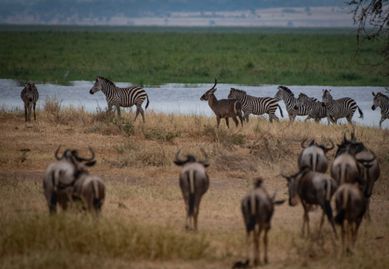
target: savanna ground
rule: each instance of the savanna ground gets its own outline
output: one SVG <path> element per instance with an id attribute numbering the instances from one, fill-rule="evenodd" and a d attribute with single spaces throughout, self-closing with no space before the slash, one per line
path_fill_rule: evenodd
<path id="1" fill-rule="evenodd" d="M 80 109 L 61 108 L 60 103 L 48 99 L 42 111 L 38 111 L 36 122 L 25 124 L 23 111 L 0 111 L 0 268 L 230 268 L 232 263 L 245 257 L 245 236 L 240 209 L 240 199 L 251 187 L 253 177 L 262 176 L 269 192 L 277 191 L 277 198 L 287 199 L 286 181 L 278 175 L 296 172 L 296 160 L 300 149 L 300 142 L 307 137 L 326 142 L 330 140 L 339 142 L 345 133 L 349 134 L 352 130 L 349 125 L 332 126 L 298 122 L 290 124 L 286 121 L 271 124 L 265 120 L 252 117 L 250 123 L 242 127 L 226 129 L 223 121 L 220 129 L 215 129 L 216 121 L 213 117 L 158 114 L 147 110 L 145 125 L 141 121 L 133 122 L 133 114 L 125 113 L 122 119 L 107 116 L 104 112 L 88 113 Z M 357 126 L 355 130 L 357 137 L 377 154 L 382 170 L 382 176 L 376 184 L 371 204 L 372 221 L 362 223 L 353 256 L 342 256 L 339 240 L 333 245 L 331 231 L 326 221 L 322 238 L 316 234 L 321 210 L 312 211 L 311 228 L 313 232 L 310 238 L 301 239 L 302 210 L 300 205 L 292 208 L 286 203 L 276 208 L 269 237 L 270 245 L 269 252 L 270 264 L 263 268 L 387 268 L 389 261 L 388 239 L 389 235 L 389 177 L 389 131 Z M 96 150 L 97 165 L 90 171 L 104 178 L 107 188 L 107 196 L 101 217 L 98 221 L 85 215 L 72 211 L 50 218 L 42 190 L 42 175 L 48 164 L 54 160 L 54 152 L 60 143 L 68 148 L 76 148 L 87 154 L 87 145 Z M 178 185 L 178 169 L 172 161 L 177 150 L 181 148 L 184 153 L 193 153 L 201 157 L 200 146 L 205 149 L 210 159 L 209 175 L 211 181 L 209 190 L 202 199 L 199 221 L 199 233 L 187 232 L 184 228 L 184 205 Z M 334 154 L 333 150 L 330 154 L 331 161 Z"/>
<path id="2" fill-rule="evenodd" d="M 306 85 L 387 86 L 389 82 L 387 74 L 388 66 L 382 59 L 381 51 L 384 45 L 384 40 L 362 41 L 358 50 L 354 29 L 301 29 L 277 28 L 196 28 L 118 27 L 13 26 L 2 25 L 0 32 L 0 78 L 19 80 L 23 82 L 30 80 L 41 82 L 68 83 L 75 80 L 92 80 L 99 75 L 118 81 L 144 85 L 168 83 L 210 83 L 215 78 L 224 83 L 251 84 Z"/>

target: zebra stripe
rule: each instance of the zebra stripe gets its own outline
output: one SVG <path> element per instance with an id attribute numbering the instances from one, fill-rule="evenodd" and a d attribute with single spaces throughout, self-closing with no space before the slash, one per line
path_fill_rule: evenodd
<path id="1" fill-rule="evenodd" d="M 352 124 L 351 120 L 356 109 L 358 109 L 360 116 L 360 118 L 363 118 L 363 113 L 356 103 L 352 98 L 347 97 L 334 100 L 330 92 L 330 90 L 324 90 L 323 93 L 323 102 L 325 103 L 327 111 L 327 116 L 328 120 L 334 123 L 336 123 L 339 118 L 341 118 L 345 117 L 350 124 Z"/>
<path id="2" fill-rule="evenodd" d="M 25 121 L 30 121 L 31 119 L 31 109 L 33 109 L 34 116 L 34 120 L 36 120 L 35 107 L 36 109 L 36 103 L 39 98 L 39 93 L 34 83 L 30 82 L 28 82 L 22 90 L 20 96 L 24 103 L 25 113 Z"/>
<path id="3" fill-rule="evenodd" d="M 374 110 L 378 107 L 380 107 L 381 111 L 381 118 L 379 124 L 380 128 L 382 127 L 382 123 L 385 119 L 389 119 L 389 97 L 386 95 L 380 92 L 379 92 L 376 94 L 373 92 L 374 99 L 373 100 L 372 110 Z"/>
<path id="4" fill-rule="evenodd" d="M 142 118 L 145 122 L 143 109 L 141 106 L 145 99 L 148 99 L 145 108 L 146 110 L 149 104 L 149 99 L 147 94 L 143 88 L 138 86 L 132 87 L 122 88 L 118 87 L 111 81 L 105 78 L 101 77 L 97 77 L 93 87 L 92 87 L 89 94 L 93 94 L 100 90 L 105 94 L 109 113 L 114 105 L 117 109 L 117 112 L 120 117 L 120 107 L 130 107 L 134 105 L 137 107 L 136 112 L 135 121 L 140 112 Z"/>
<path id="5" fill-rule="evenodd" d="M 299 104 L 297 98 L 295 98 L 294 94 L 288 87 L 284 86 L 279 86 L 275 98 L 279 100 L 283 100 L 285 104 L 290 120 L 290 121 L 294 121 L 295 117 L 298 116 L 304 116 L 308 115 L 308 111 L 306 107 L 302 106 L 299 106 Z"/>
<path id="6" fill-rule="evenodd" d="M 327 118 L 327 114 L 326 107 L 324 103 L 317 100 L 316 98 L 310 97 L 303 93 L 300 93 L 297 99 L 298 101 L 298 106 L 305 107 L 305 110 L 308 111 L 308 117 L 304 120 L 306 121 L 310 119 L 314 119 L 317 123 L 318 122 L 323 118 Z"/>
<path id="7" fill-rule="evenodd" d="M 228 96 L 229 99 L 236 99 L 241 103 L 245 118 L 248 122 L 248 116 L 251 114 L 257 115 L 268 114 L 270 122 L 274 119 L 279 120 L 275 113 L 277 106 L 280 110 L 280 113 L 283 118 L 283 113 L 281 108 L 278 103 L 278 99 L 270 97 L 257 97 L 249 95 L 244 91 L 239 89 L 231 88 L 230 92 Z"/>

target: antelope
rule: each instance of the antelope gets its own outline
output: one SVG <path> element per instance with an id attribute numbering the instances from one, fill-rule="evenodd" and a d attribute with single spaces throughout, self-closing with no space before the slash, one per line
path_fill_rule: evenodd
<path id="1" fill-rule="evenodd" d="M 61 146 L 59 146 L 54 155 L 57 161 L 49 164 L 44 174 L 43 183 L 44 194 L 51 214 L 56 213 L 57 209 L 57 203 L 65 212 L 71 199 L 73 187 L 80 174 L 85 170 L 87 166 L 91 166 L 95 164 L 94 153 L 90 147 L 89 149 L 93 155 L 89 158 L 80 157 L 78 151 L 66 149 L 60 157 L 58 154 Z"/>
<path id="2" fill-rule="evenodd" d="M 358 184 L 346 183 L 340 186 L 334 195 L 337 214 L 335 217 L 335 222 L 341 226 L 341 235 L 343 251 L 352 252 L 349 246 L 351 243 L 351 247 L 354 247 L 357 237 L 359 227 L 362 221 L 364 215 L 367 209 L 368 203 L 367 198 L 363 194 Z"/>
<path id="3" fill-rule="evenodd" d="M 280 175 L 287 179 L 289 198 L 289 206 L 296 206 L 298 201 L 297 198 L 299 197 L 304 210 L 302 231 L 301 232 L 304 237 L 306 226 L 307 234 L 308 236 L 310 234 L 309 221 L 309 211 L 311 205 L 319 205 L 323 210 L 319 230 L 320 234 L 324 220 L 324 215 L 327 215 L 328 220 L 330 223 L 335 236 L 337 236 L 333 220 L 332 209 L 330 203 L 331 198 L 337 188 L 337 184 L 335 180 L 326 174 L 317 172 L 310 171 L 310 167 L 304 167 L 295 174 L 290 176 Z"/>
<path id="4" fill-rule="evenodd" d="M 187 217 L 186 218 L 186 229 L 193 230 L 197 231 L 198 225 L 198 220 L 199 208 L 202 197 L 207 191 L 209 187 L 209 178 L 206 169 L 209 165 L 207 155 L 203 149 L 202 151 L 205 156 L 205 160 L 197 160 L 193 155 L 189 154 L 186 157 L 186 159 L 180 159 L 180 150 L 178 150 L 175 156 L 174 163 L 179 166 L 183 166 L 179 175 L 179 183 L 182 193 L 185 204 Z"/>
<path id="5" fill-rule="evenodd" d="M 262 178 L 258 178 L 254 180 L 254 189 L 249 192 L 242 200 L 241 207 L 243 218 L 246 230 L 247 256 L 247 266 L 250 260 L 250 237 L 252 234 L 252 238 L 254 247 L 254 255 L 253 263 L 255 267 L 260 261 L 260 238 L 263 230 L 264 234 L 263 236 L 264 250 L 264 263 L 268 263 L 268 232 L 271 227 L 271 221 L 274 210 L 274 205 L 281 205 L 285 200 L 275 201 L 275 194 L 271 197 L 264 187 Z"/>
<path id="6" fill-rule="evenodd" d="M 226 122 L 227 127 L 229 128 L 229 118 L 231 117 L 238 127 L 239 123 L 236 117 L 240 118 L 241 125 L 243 126 L 242 106 L 240 102 L 235 99 L 224 99 L 218 100 L 214 94 L 217 89 L 215 88 L 217 84 L 217 80 L 215 78 L 215 82 L 211 89 L 207 90 L 200 98 L 201 101 L 208 101 L 208 104 L 216 116 L 217 122 L 217 126 L 219 129 L 220 121 L 223 117 Z"/>
<path id="7" fill-rule="evenodd" d="M 331 146 L 327 147 L 323 145 L 316 143 L 314 139 L 307 145 L 305 145 L 306 139 L 301 142 L 302 149 L 303 149 L 298 158 L 298 166 L 300 170 L 304 167 L 309 167 L 311 171 L 325 173 L 328 167 L 328 160 L 326 156 L 326 153 L 334 148 L 334 145 L 331 141 Z"/>

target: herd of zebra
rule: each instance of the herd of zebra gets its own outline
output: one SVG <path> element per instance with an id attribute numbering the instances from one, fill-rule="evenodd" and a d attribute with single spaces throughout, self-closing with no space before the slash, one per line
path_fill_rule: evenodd
<path id="1" fill-rule="evenodd" d="M 283 117 L 283 111 L 278 103 L 281 99 L 284 102 L 290 121 L 294 121 L 297 116 L 307 116 L 305 120 L 313 119 L 317 122 L 326 117 L 329 125 L 331 123 L 336 124 L 340 118 L 346 118 L 348 123 L 352 124 L 352 118 L 357 108 L 361 118 L 363 118 L 363 112 L 352 98 L 347 97 L 338 99 L 334 99 L 331 94 L 331 90 L 325 89 L 321 101 L 302 93 L 296 98 L 293 92 L 286 86 L 279 86 L 277 91 L 274 97 L 257 97 L 249 95 L 243 90 L 232 88 L 231 89 L 227 99 L 218 100 L 214 94 L 217 81 L 215 80 L 214 86 L 201 96 L 200 100 L 207 101 L 209 105 L 216 115 L 217 119 L 217 126 L 219 126 L 221 118 L 225 119 L 227 126 L 229 126 L 228 119 L 231 117 L 237 126 L 239 117 L 242 125 L 244 120 L 249 121 L 249 114 L 259 115 L 268 114 L 270 123 L 274 120 L 279 120 L 275 113 L 278 107 L 281 117 Z M 142 105 L 145 99 L 148 99 L 145 108 L 146 110 L 149 104 L 149 99 L 145 90 L 141 87 L 131 87 L 123 88 L 117 87 L 111 80 L 98 76 L 89 92 L 91 95 L 101 90 L 105 95 L 108 107 L 107 111 L 111 113 L 112 107 L 116 107 L 118 116 L 120 116 L 120 107 L 127 107 L 136 106 L 136 110 L 135 121 L 140 113 L 144 122 L 145 121 L 144 112 Z M 37 89 L 34 83 L 28 82 L 23 89 L 21 93 L 21 97 L 24 103 L 26 122 L 31 120 L 32 108 L 34 115 L 34 119 L 36 119 L 35 109 L 39 94 Z M 389 96 L 380 92 L 376 93 L 372 92 L 374 98 L 372 108 L 374 111 L 378 106 L 381 110 L 381 118 L 379 124 L 381 129 L 382 123 L 385 119 L 389 119 Z"/>

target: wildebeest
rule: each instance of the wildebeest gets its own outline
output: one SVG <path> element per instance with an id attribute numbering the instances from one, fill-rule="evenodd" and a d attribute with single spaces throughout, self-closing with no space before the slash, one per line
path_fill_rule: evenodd
<path id="1" fill-rule="evenodd" d="M 359 227 L 364 215 L 367 208 L 367 200 L 360 189 L 360 185 L 347 183 L 340 186 L 334 195 L 337 214 L 335 217 L 335 222 L 341 226 L 341 234 L 343 249 L 343 251 L 351 251 L 349 244 L 353 247 L 356 241 Z"/>
<path id="2" fill-rule="evenodd" d="M 252 234 L 252 238 L 254 247 L 254 256 L 253 263 L 256 267 L 260 261 L 260 238 L 263 230 L 264 234 L 263 236 L 264 250 L 264 263 L 268 263 L 268 232 L 271 227 L 271 221 L 274 210 L 274 205 L 282 204 L 285 200 L 275 201 L 275 194 L 271 197 L 263 186 L 263 178 L 257 178 L 254 182 L 254 189 L 252 190 L 242 199 L 241 206 L 242 213 L 246 230 L 247 240 L 247 260 L 250 261 L 250 237 Z"/>
<path id="3" fill-rule="evenodd" d="M 219 127 L 221 118 L 224 118 L 226 122 L 227 127 L 229 128 L 229 118 L 231 117 L 235 123 L 236 126 L 238 126 L 239 122 L 238 123 L 237 116 L 240 120 L 242 127 L 243 125 L 242 106 L 240 102 L 234 99 L 224 99 L 218 100 L 214 94 L 217 89 L 216 88 L 217 81 L 215 78 L 215 82 L 211 89 L 207 90 L 200 98 L 201 101 L 208 101 L 208 104 L 216 116 L 217 122 L 217 127 Z"/>
<path id="4" fill-rule="evenodd" d="M 102 179 L 95 175 L 91 175 L 86 171 L 84 170 L 79 177 L 75 183 L 73 189 L 73 199 L 77 199 L 81 200 L 84 209 L 98 215 L 100 212 L 105 199 L 106 192 L 105 191 L 105 185 Z"/>
<path id="5" fill-rule="evenodd" d="M 306 144 L 307 139 L 304 139 L 301 144 L 302 149 L 303 149 L 298 158 L 298 166 L 300 170 L 304 167 L 309 167 L 313 171 L 325 173 L 328 167 L 328 160 L 326 156 L 326 153 L 334 148 L 334 145 L 331 141 L 331 145 L 327 147 L 325 145 L 319 144 L 313 139 L 312 139 L 307 146 Z"/>
<path id="6" fill-rule="evenodd" d="M 31 82 L 27 82 L 25 86 L 21 92 L 21 99 L 22 99 L 24 103 L 25 115 L 25 121 L 31 121 L 31 115 L 32 111 L 31 111 L 33 108 L 34 120 L 36 120 L 36 113 L 35 111 L 36 107 L 36 103 L 39 98 L 39 94 L 37 89 L 34 83 Z"/>
<path id="7" fill-rule="evenodd" d="M 175 157 L 174 163 L 177 165 L 182 167 L 179 177 L 179 184 L 181 189 L 185 204 L 187 216 L 186 219 L 186 228 L 189 229 L 197 230 L 198 226 L 198 220 L 199 208 L 202 197 L 207 191 L 209 187 L 209 178 L 206 169 L 209 165 L 207 156 L 204 150 L 201 150 L 205 156 L 205 160 L 196 160 L 195 156 L 190 154 L 186 155 L 186 159 L 181 159 L 179 155 L 180 155 L 180 150 L 178 150 Z"/>
<path id="8" fill-rule="evenodd" d="M 76 181 L 79 177 L 86 169 L 87 166 L 91 166 L 95 164 L 95 155 L 92 149 L 90 147 L 89 149 L 93 155 L 89 158 L 84 158 L 80 156 L 77 150 L 72 150 L 66 149 L 60 157 L 58 154 L 60 149 L 60 145 L 54 154 L 57 161 L 50 164 L 45 171 L 43 179 L 43 185 L 44 193 L 49 209 L 49 213 L 55 213 L 57 210 L 57 203 L 64 210 L 66 210 L 68 205 L 72 198 L 73 187 Z"/>
<path id="9" fill-rule="evenodd" d="M 320 233 L 324 220 L 324 215 L 326 215 L 332 227 L 333 231 L 336 237 L 336 232 L 333 220 L 332 209 L 330 203 L 331 198 L 337 187 L 335 180 L 328 175 L 323 173 L 315 172 L 311 171 L 308 167 L 305 167 L 295 174 L 290 176 L 282 175 L 287 180 L 289 196 L 289 206 L 296 206 L 298 201 L 297 198 L 299 197 L 303 207 L 304 211 L 302 231 L 303 236 L 305 233 L 305 227 L 307 227 L 307 234 L 310 235 L 309 220 L 309 210 L 312 205 L 319 205 L 323 211 L 319 229 Z"/>
<path id="10" fill-rule="evenodd" d="M 368 198 L 368 202 L 366 216 L 370 219 L 369 208 L 369 204 L 375 182 L 377 181 L 380 175 L 380 168 L 378 160 L 373 152 L 367 148 L 363 143 L 358 141 L 353 132 L 351 135 L 351 139 L 349 140 L 344 136 L 342 143 L 338 145 L 337 156 L 346 153 L 351 154 L 356 160 L 359 171 L 359 178 L 363 179 L 363 181 L 360 180 L 360 184 L 362 184 L 364 196 Z"/>

